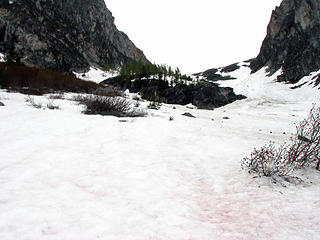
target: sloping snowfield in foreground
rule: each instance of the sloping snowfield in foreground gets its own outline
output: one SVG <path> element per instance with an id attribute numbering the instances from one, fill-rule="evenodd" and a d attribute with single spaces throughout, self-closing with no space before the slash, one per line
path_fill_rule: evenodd
<path id="1" fill-rule="evenodd" d="M 184 106 L 163 105 L 159 111 L 149 110 L 148 117 L 131 119 L 101 116 L 85 115 L 81 113 L 82 107 L 69 100 L 55 100 L 62 110 L 35 109 L 24 101 L 26 96 L 15 93 L 0 92 L 0 101 L 6 105 L 0 109 L 0 240 L 91 240 L 95 239 L 112 240 L 254 240 L 258 239 L 279 240 L 288 239 L 293 240 L 320 239 L 320 173 L 311 169 L 300 172 L 305 182 L 297 186 L 288 184 L 286 188 L 272 183 L 267 178 L 254 178 L 241 168 L 240 161 L 254 149 L 258 148 L 272 140 L 279 144 L 288 140 L 295 130 L 294 124 L 306 117 L 313 102 L 319 103 L 320 91 L 309 86 L 291 91 L 288 85 L 273 82 L 274 77 L 265 77 L 265 72 L 261 72 L 222 84 L 234 86 L 238 93 L 246 94 L 249 98 L 212 111 L 191 109 Z M 187 111 L 197 117 L 191 118 L 180 115 Z M 36 101 L 49 102 L 45 97 L 34 97 Z M 168 121 L 172 115 L 174 120 Z"/>

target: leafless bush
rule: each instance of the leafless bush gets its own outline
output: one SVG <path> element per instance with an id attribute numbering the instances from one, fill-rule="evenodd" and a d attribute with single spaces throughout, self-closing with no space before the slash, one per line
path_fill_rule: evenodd
<path id="1" fill-rule="evenodd" d="M 159 110 L 161 108 L 161 104 L 157 102 L 150 102 L 148 106 L 146 106 L 150 109 Z"/>
<path id="2" fill-rule="evenodd" d="M 40 101 L 37 101 L 32 97 L 29 96 L 25 98 L 25 102 L 29 103 L 32 107 L 39 109 L 44 108 L 45 110 L 45 107 L 51 110 L 61 109 L 60 108 L 60 106 L 56 104 L 54 104 L 54 100 L 49 101 L 44 107 L 44 103 Z"/>
<path id="3" fill-rule="evenodd" d="M 80 94 L 72 96 L 69 100 L 74 101 L 80 104 L 84 104 L 85 105 L 88 100 L 91 99 L 92 95 L 89 95 Z"/>
<path id="4" fill-rule="evenodd" d="M 123 92 L 120 91 L 112 87 L 101 87 L 97 89 L 93 92 L 94 95 L 105 96 L 110 97 L 123 96 Z"/>
<path id="5" fill-rule="evenodd" d="M 9 97 L 5 95 L 0 95 L 0 100 L 9 100 Z"/>
<path id="6" fill-rule="evenodd" d="M 53 94 L 48 97 L 48 99 L 53 100 L 60 100 L 64 99 L 64 93 L 60 93 L 56 94 Z"/>
<path id="7" fill-rule="evenodd" d="M 25 102 L 31 103 L 29 104 L 35 108 L 40 109 L 42 108 L 42 102 L 40 101 L 36 102 L 34 98 L 29 96 L 25 98 Z"/>
<path id="8" fill-rule="evenodd" d="M 253 173 L 262 176 L 271 177 L 272 179 L 281 178 L 288 182 L 299 178 L 294 177 L 289 175 L 295 170 L 308 166 L 316 167 L 317 170 L 320 170 L 320 111 L 314 104 L 307 118 L 296 126 L 296 132 L 288 144 L 283 144 L 278 147 L 272 142 L 264 146 L 260 149 L 254 149 L 250 156 L 243 159 L 242 162 L 242 166 L 249 169 L 249 173 Z"/>
<path id="9" fill-rule="evenodd" d="M 131 106 L 131 102 L 126 100 L 125 98 L 119 97 L 112 97 L 92 95 L 89 96 L 79 95 L 74 98 L 81 104 L 84 104 L 86 108 L 85 107 L 84 114 L 91 114 L 110 115 L 120 117 L 142 117 L 146 115 L 146 112 L 140 109 L 133 109 Z"/>
<path id="10" fill-rule="evenodd" d="M 140 107 L 140 102 L 138 101 L 137 100 L 134 104 L 134 105 L 136 108 Z"/>
<path id="11" fill-rule="evenodd" d="M 48 109 L 53 110 L 59 110 L 60 108 L 60 106 L 56 104 L 55 105 L 53 100 L 49 102 L 48 102 L 46 106 L 47 106 Z"/>
<path id="12" fill-rule="evenodd" d="M 147 115 L 147 111 L 143 110 L 145 109 L 138 108 L 134 108 L 136 109 L 131 109 L 127 114 L 128 117 L 145 117 Z"/>
<path id="13" fill-rule="evenodd" d="M 296 126 L 296 133 L 291 140 L 291 145 L 288 151 L 288 158 L 290 162 L 294 162 L 297 167 L 313 166 L 320 170 L 320 107 L 317 108 L 314 104 L 311 110 L 308 117 Z"/>

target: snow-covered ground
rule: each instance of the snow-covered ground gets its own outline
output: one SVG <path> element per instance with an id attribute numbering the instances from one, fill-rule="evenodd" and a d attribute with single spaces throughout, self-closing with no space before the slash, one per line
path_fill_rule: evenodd
<path id="1" fill-rule="evenodd" d="M 0 54 L 0 62 L 5 62 L 5 55 L 1 53 Z"/>
<path id="2" fill-rule="evenodd" d="M 252 76 L 242 74 L 238 81 L 228 81 L 220 84 L 234 86 L 236 91 L 249 97 L 213 111 L 199 110 L 184 106 L 163 105 L 160 110 L 148 110 L 148 117 L 131 119 L 102 116 L 85 115 L 81 113 L 82 107 L 69 100 L 55 100 L 62 110 L 34 109 L 24 100 L 26 96 L 15 93 L 0 92 L 0 101 L 6 105 L 0 109 L 0 240 L 33 240 L 37 239 L 72 240 L 114 239 L 125 240 L 254 240 L 258 239 L 279 240 L 305 240 L 320 239 L 320 173 L 314 170 L 306 170 L 301 173 L 305 182 L 297 186 L 288 184 L 286 188 L 273 184 L 266 178 L 254 178 L 240 167 L 241 159 L 257 148 L 272 140 L 279 144 L 289 139 L 295 130 L 294 124 L 306 117 L 314 101 L 319 104 L 320 90 L 307 86 L 292 91 L 288 85 L 273 82 L 276 76 L 266 77 L 263 69 Z M 48 102 L 47 97 L 34 97 L 36 101 Z M 180 115 L 187 111 L 197 117 L 191 118 Z M 141 102 L 142 108 L 149 103 Z M 169 122 L 171 116 L 175 119 Z"/>
<path id="3" fill-rule="evenodd" d="M 75 76 L 83 80 L 97 82 L 95 83 L 99 83 L 109 78 L 119 75 L 119 71 L 115 70 L 107 71 L 102 70 L 98 68 L 92 67 L 89 68 L 91 69 L 87 72 L 83 73 L 78 73 L 74 72 Z"/>

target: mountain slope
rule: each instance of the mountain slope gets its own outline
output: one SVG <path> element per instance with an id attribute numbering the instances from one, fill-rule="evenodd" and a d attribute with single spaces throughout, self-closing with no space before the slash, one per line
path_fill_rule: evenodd
<path id="1" fill-rule="evenodd" d="M 56 239 L 83 240 L 91 239 L 164 240 L 192 239 L 197 240 L 263 239 L 274 240 L 318 240 L 320 216 L 320 174 L 316 170 L 306 169 L 300 174 L 305 182 L 297 186 L 286 183 L 288 188 L 272 183 L 268 178 L 254 178 L 241 168 L 241 159 L 249 155 L 252 150 L 272 141 L 279 145 L 288 140 L 295 131 L 295 124 L 305 118 L 313 102 L 320 100 L 320 92 L 310 86 L 291 91 L 291 85 L 274 82 L 279 72 L 266 78 L 264 68 L 246 78 L 250 71 L 248 67 L 243 66 L 231 73 L 238 76 L 238 80 L 223 81 L 223 84 L 233 84 L 235 91 L 245 94 L 248 98 L 211 111 L 194 109 L 187 106 L 163 104 L 159 111 L 148 109 L 148 117 L 133 119 L 81 114 L 82 107 L 74 102 L 67 100 L 72 94 L 65 94 L 63 99 L 54 101 L 62 110 L 34 109 L 26 103 L 24 95 L 0 91 L 0 100 L 6 105 L 0 108 L 0 133 L 1 139 L 0 160 L 0 239 L 12 240 L 33 239 L 51 240 Z M 39 96 L 34 99 L 44 104 L 50 101 L 47 96 Z M 187 112 L 192 113 L 196 118 L 181 116 Z M 140 102 L 142 108 L 146 108 L 149 102 Z"/>
<path id="2" fill-rule="evenodd" d="M 35 66 L 54 70 L 64 72 L 89 70 L 89 66 L 93 66 L 102 68 L 106 65 L 116 67 L 129 60 L 134 60 L 146 62 L 148 61 L 141 50 L 136 47 L 123 32 L 118 31 L 114 23 L 114 19 L 111 13 L 106 7 L 104 0 L 70 0 L 66 1 L 62 0 L 48 0 L 46 1 L 34 0 L 28 1 L 14 1 L 9 5 L 7 0 L 0 3 L 0 52 L 14 52 L 21 57 L 21 61 L 29 66 Z"/>
<path id="3" fill-rule="evenodd" d="M 286 82 L 295 84 L 306 76 L 313 75 L 313 78 L 308 78 L 310 84 L 317 87 L 320 83 L 320 76 L 318 72 L 320 68 L 320 0 L 307 0 L 303 1 L 297 0 L 283 0 L 280 6 L 273 11 L 270 22 L 267 28 L 267 34 L 262 44 L 260 52 L 257 57 L 241 63 L 235 63 L 223 68 L 214 68 L 193 75 L 206 80 L 214 81 L 238 79 L 238 76 L 234 74 L 240 68 L 245 70 L 247 74 L 256 72 L 266 67 L 266 74 L 272 75 L 281 69 L 281 73 L 277 75 L 277 81 Z M 302 84 L 307 84 L 304 80 Z"/>
<path id="4" fill-rule="evenodd" d="M 266 65 L 268 69 L 271 75 L 281 68 L 283 72 L 277 80 L 295 83 L 305 76 L 320 69 L 320 0 L 284 0 L 279 7 L 274 10 L 267 30 L 267 35 L 263 42 L 260 53 L 256 58 L 252 60 L 251 65 L 252 70 L 254 73 Z"/>

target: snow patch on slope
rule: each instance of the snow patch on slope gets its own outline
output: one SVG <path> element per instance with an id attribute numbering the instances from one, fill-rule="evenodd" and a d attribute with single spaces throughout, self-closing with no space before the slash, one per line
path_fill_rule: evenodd
<path id="1" fill-rule="evenodd" d="M 277 76 L 281 75 L 282 71 L 278 70 L 276 73 L 269 77 L 266 72 L 267 68 L 263 68 L 256 73 L 246 76 L 244 75 L 235 80 L 223 81 L 217 82 L 222 86 L 228 86 L 233 88 L 237 94 L 242 94 L 252 99 L 268 99 L 276 101 L 304 101 L 319 102 L 320 96 L 320 92 L 316 86 L 315 88 L 312 79 L 317 73 L 313 73 L 301 79 L 296 85 L 286 84 L 282 82 L 277 82 Z M 293 89 L 294 87 L 299 85 L 305 82 L 311 83 L 297 88 Z"/>
<path id="2" fill-rule="evenodd" d="M 90 81 L 97 83 L 100 83 L 108 78 L 114 77 L 118 75 L 119 73 L 119 72 L 115 70 L 116 71 L 110 70 L 112 71 L 104 71 L 98 68 L 92 67 L 90 67 L 90 69 L 88 72 L 84 73 L 78 73 L 74 72 L 74 73 L 78 78 L 83 80 Z"/>

